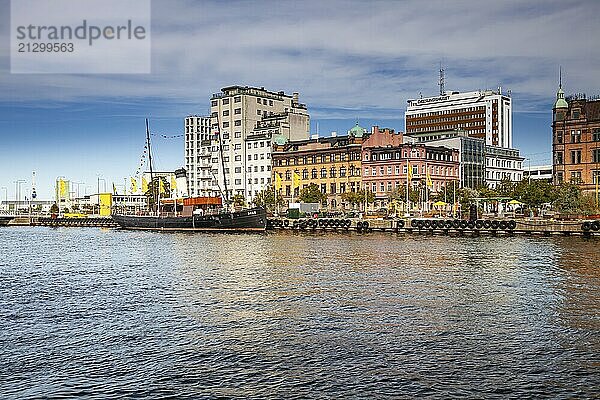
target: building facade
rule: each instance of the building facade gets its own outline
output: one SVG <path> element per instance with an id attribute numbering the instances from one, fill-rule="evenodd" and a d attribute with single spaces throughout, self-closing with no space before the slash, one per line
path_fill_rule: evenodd
<path id="1" fill-rule="evenodd" d="M 501 181 L 507 179 L 513 182 L 520 182 L 523 178 L 523 159 L 517 149 L 509 149 L 496 146 L 485 145 L 485 183 L 492 189 L 497 187 Z"/>
<path id="2" fill-rule="evenodd" d="M 272 162 L 271 158 L 272 148 L 271 143 L 274 136 L 284 137 L 289 141 L 308 140 L 309 136 L 310 121 L 306 105 L 299 102 L 298 93 L 288 95 L 283 92 L 273 92 L 260 88 L 244 86 L 233 86 L 222 88 L 220 93 L 214 94 L 211 99 L 211 122 L 210 165 L 212 177 L 210 195 L 226 194 L 229 199 L 234 195 L 241 195 L 250 200 L 270 183 Z"/>
<path id="3" fill-rule="evenodd" d="M 445 131 L 441 132 L 432 132 L 420 134 L 413 134 L 405 137 L 406 142 L 422 143 L 434 146 L 442 146 L 458 150 L 459 154 L 459 181 L 461 187 L 466 188 L 476 189 L 485 184 L 485 162 L 486 148 L 484 139 L 471 137 L 465 132 L 457 131 Z"/>
<path id="4" fill-rule="evenodd" d="M 348 135 L 317 138 L 301 141 L 289 142 L 285 137 L 277 137 L 274 142 L 273 153 L 273 179 L 277 173 L 282 180 L 282 194 L 285 201 L 292 202 L 297 198 L 301 190 L 311 184 L 316 184 L 322 193 L 327 194 L 326 207 L 331 210 L 350 209 L 351 205 L 343 201 L 342 194 L 346 192 L 355 192 L 361 189 L 361 153 L 365 130 L 357 126 L 351 130 Z M 300 182 L 296 183 L 293 179 L 294 174 L 300 177 Z"/>
<path id="5" fill-rule="evenodd" d="M 489 90 L 461 93 L 453 91 L 446 91 L 443 95 L 409 100 L 405 115 L 405 135 L 424 134 L 434 132 L 454 130 L 458 129 L 467 133 L 469 137 L 484 139 L 485 144 L 508 148 L 512 148 L 512 105 L 510 96 L 502 94 L 501 87 L 496 91 Z"/>
<path id="6" fill-rule="evenodd" d="M 596 190 L 596 183 L 600 181 L 600 98 L 596 97 L 591 99 L 582 94 L 566 98 L 561 84 L 560 84 L 553 110 L 553 119 L 552 128 L 553 138 L 552 142 L 553 156 L 553 183 L 558 184 L 565 182 L 577 183 L 583 191 L 592 192 Z"/>
<path id="7" fill-rule="evenodd" d="M 185 167 L 187 174 L 188 195 L 193 196 L 206 196 L 215 195 L 213 185 L 213 167 L 211 161 L 210 117 L 194 115 L 186 116 L 184 123 L 185 139 Z"/>
<path id="8" fill-rule="evenodd" d="M 552 182 L 553 175 L 552 170 L 553 172 L 553 165 L 544 165 L 540 166 L 524 166 L 523 177 L 524 179 L 533 180 L 540 180 L 550 182 Z"/>
<path id="9" fill-rule="evenodd" d="M 431 146 L 423 143 L 413 142 L 404 143 L 402 134 L 389 129 L 381 130 L 377 127 L 373 127 L 372 132 L 368 139 L 364 141 L 362 154 L 363 186 L 375 194 L 375 208 L 384 207 L 388 205 L 390 193 L 395 190 L 408 184 L 413 187 L 428 187 L 431 194 L 441 192 L 448 183 L 459 180 L 459 153 L 457 149 L 441 146 Z M 408 170 L 409 166 L 412 172 L 409 181 Z"/>

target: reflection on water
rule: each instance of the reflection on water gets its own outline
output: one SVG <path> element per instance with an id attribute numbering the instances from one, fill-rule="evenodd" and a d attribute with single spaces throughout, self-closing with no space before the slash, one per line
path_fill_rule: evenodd
<path id="1" fill-rule="evenodd" d="M 164 234 L 91 229 L 9 228 L 0 230 L 0 348 L 0 393 L 6 398 L 69 397 L 233 397 L 237 398 L 376 397 L 594 397 L 600 395 L 600 278 L 598 241 L 579 238 L 462 238 L 368 234 L 288 234 L 240 235 Z"/>

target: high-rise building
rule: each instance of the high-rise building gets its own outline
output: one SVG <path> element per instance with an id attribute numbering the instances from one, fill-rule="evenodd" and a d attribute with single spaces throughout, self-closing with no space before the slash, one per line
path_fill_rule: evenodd
<path id="1" fill-rule="evenodd" d="M 211 152 L 210 123 L 210 117 L 194 115 L 190 115 L 185 118 L 184 131 L 185 129 L 185 166 L 187 173 L 187 187 L 189 196 L 212 196 L 217 195 L 213 187 L 213 182 L 214 178 L 212 173 Z"/>
<path id="2" fill-rule="evenodd" d="M 271 156 L 272 140 L 274 136 L 283 137 L 290 141 L 305 140 L 309 139 L 310 122 L 306 105 L 299 103 L 298 93 L 288 95 L 283 92 L 273 92 L 260 88 L 244 86 L 229 86 L 221 89 L 221 93 L 213 94 L 211 101 L 211 127 L 212 131 L 209 162 L 211 166 L 211 173 L 213 177 L 209 191 L 214 195 L 227 192 L 229 199 L 234 195 L 242 195 L 249 200 L 271 183 Z"/>
<path id="3" fill-rule="evenodd" d="M 556 185 L 565 181 L 577 183 L 582 190 L 591 192 L 596 190 L 596 183 L 600 181 L 600 97 L 588 98 L 583 94 L 572 96 L 566 98 L 560 83 L 553 109 L 553 121 L 552 125 L 553 137 L 553 181 Z"/>
<path id="4" fill-rule="evenodd" d="M 512 113 L 511 96 L 502 94 L 500 87 L 497 91 L 488 90 L 462 93 L 454 91 L 447 91 L 442 95 L 409 100 L 405 115 L 405 135 L 420 134 L 424 135 L 429 132 L 434 132 L 454 130 L 466 131 L 469 137 L 485 139 L 485 144 L 507 148 L 512 148 Z"/>

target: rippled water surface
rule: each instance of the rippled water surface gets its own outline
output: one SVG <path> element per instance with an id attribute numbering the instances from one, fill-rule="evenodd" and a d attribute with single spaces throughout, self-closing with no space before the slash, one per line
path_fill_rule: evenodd
<path id="1" fill-rule="evenodd" d="M 521 398 L 526 397 L 591 398 L 600 396 L 600 240 L 577 238 L 464 238 L 375 234 L 289 234 L 241 235 L 167 234 L 79 228 L 7 228 L 0 228 L 0 397 L 5 398 L 217 398 Z"/>

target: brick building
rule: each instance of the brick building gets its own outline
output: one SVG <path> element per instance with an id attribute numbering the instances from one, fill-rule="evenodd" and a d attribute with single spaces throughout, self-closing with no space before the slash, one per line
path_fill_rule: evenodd
<path id="1" fill-rule="evenodd" d="M 553 121 L 552 126 L 553 138 L 552 142 L 553 152 L 553 183 L 558 184 L 564 181 L 576 183 L 585 191 L 594 192 L 596 187 L 595 183 L 600 180 L 600 98 L 587 98 L 582 94 L 566 97 L 560 84 L 553 110 Z"/>

